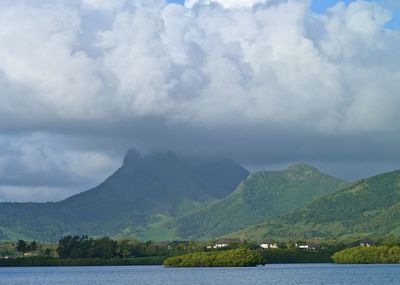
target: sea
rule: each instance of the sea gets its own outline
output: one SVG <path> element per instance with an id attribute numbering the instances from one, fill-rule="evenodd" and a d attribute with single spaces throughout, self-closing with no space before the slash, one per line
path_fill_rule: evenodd
<path id="1" fill-rule="evenodd" d="M 381 285 L 386 284 L 400 284 L 400 265 L 347 265 L 325 264 L 280 264 L 278 265 L 269 265 L 247 268 L 165 268 L 158 266 L 74 267 L 34 267 L 0 268 L 0 285 L 104 285 L 122 285 L 143 284 L 178 285 L 182 284 L 189 285 L 195 285 L 200 284 L 204 285 L 223 284 L 235 285 L 244 284 L 291 284 L 298 285 L 303 284 L 307 285 L 318 284 L 358 284 L 362 285 L 373 284 Z"/>

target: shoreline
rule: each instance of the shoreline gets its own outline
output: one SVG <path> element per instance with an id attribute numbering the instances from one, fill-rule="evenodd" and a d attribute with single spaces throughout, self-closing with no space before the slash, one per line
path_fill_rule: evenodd
<path id="1" fill-rule="evenodd" d="M 81 267 L 104 266 L 135 266 L 158 265 L 162 265 L 164 261 L 167 257 L 163 256 L 155 256 L 153 257 L 142 257 L 123 259 L 67 259 L 63 259 L 51 257 L 35 257 L 8 259 L 0 259 L 0 268 L 11 267 Z"/>

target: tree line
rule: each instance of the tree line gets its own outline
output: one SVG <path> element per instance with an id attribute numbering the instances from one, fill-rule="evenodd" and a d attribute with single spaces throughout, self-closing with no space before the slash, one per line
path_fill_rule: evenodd
<path id="1" fill-rule="evenodd" d="M 24 255 L 25 253 L 29 252 L 33 252 L 37 250 L 38 249 L 38 245 L 37 242 L 33 241 L 31 242 L 27 242 L 23 240 L 19 240 L 16 245 L 16 250 Z"/>
<path id="2" fill-rule="evenodd" d="M 107 259 L 120 258 L 132 258 L 158 256 L 169 256 L 181 254 L 189 252 L 200 251 L 205 248 L 205 244 L 201 242 L 178 241 L 174 242 L 155 243 L 150 241 L 144 242 L 133 240 L 114 240 L 108 237 L 92 238 L 85 235 L 79 236 L 72 236 L 68 235 L 60 240 L 57 247 L 57 254 L 62 259 L 95 258 Z"/>
<path id="3" fill-rule="evenodd" d="M 30 255 L 38 255 L 48 257 L 53 255 L 52 245 L 41 244 L 35 241 L 31 241 L 19 240 L 15 245 L 14 251 L 18 252 L 23 255 L 21 256 Z M 13 255 L 11 249 L 9 249 L 5 251 L 8 252 L 8 255 Z"/>

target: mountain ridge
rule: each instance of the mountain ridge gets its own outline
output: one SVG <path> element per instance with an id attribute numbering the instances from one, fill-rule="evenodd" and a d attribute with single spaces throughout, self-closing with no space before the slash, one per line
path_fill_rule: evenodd
<path id="1" fill-rule="evenodd" d="M 233 190 L 240 181 L 248 176 L 249 172 L 241 166 L 229 159 L 213 158 L 180 157 L 171 152 L 156 152 L 143 155 L 134 149 L 129 149 L 125 155 L 123 165 L 96 187 L 72 196 L 62 201 L 50 203 L 0 203 L 0 229 L 3 228 L 3 236 L 7 236 L 11 239 L 20 236 L 30 239 L 47 240 L 56 240 L 66 234 L 110 235 L 114 236 L 119 235 L 134 237 L 142 228 L 153 222 L 168 219 L 189 211 L 220 198 Z M 199 182 L 204 175 L 209 180 L 203 183 Z M 206 169 L 212 169 L 212 173 L 207 172 L 201 173 Z"/>
<path id="2" fill-rule="evenodd" d="M 304 207 L 277 219 L 272 219 L 263 223 L 258 224 L 237 232 L 229 234 L 231 236 L 238 236 L 248 239 L 262 239 L 266 237 L 282 239 L 298 238 L 303 239 L 318 238 L 322 239 L 327 238 L 357 238 L 376 235 L 383 236 L 392 234 L 396 235 L 400 235 L 400 224 L 397 222 L 400 217 L 400 170 L 395 170 L 356 181 L 348 184 L 338 191 L 320 198 Z"/>
<path id="3" fill-rule="evenodd" d="M 260 171 L 252 173 L 243 181 L 239 185 L 234 192 L 223 199 L 190 214 L 177 218 L 174 225 L 177 229 L 177 236 L 184 238 L 209 238 L 223 235 L 249 225 L 258 223 L 265 219 L 289 212 L 300 207 L 325 194 L 335 191 L 344 181 L 322 173 L 317 169 L 306 164 L 294 164 L 284 170 L 276 171 Z"/>

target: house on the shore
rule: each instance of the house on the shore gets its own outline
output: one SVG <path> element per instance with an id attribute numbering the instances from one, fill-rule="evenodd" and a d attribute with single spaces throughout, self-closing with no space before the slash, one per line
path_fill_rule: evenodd
<path id="1" fill-rule="evenodd" d="M 225 248 L 230 246 L 231 245 L 240 243 L 241 241 L 240 239 L 236 239 L 224 238 L 226 239 L 221 239 L 216 241 L 212 248 L 216 249 L 221 248 Z M 211 248 L 211 246 L 207 247 L 210 248 Z"/>
<path id="2" fill-rule="evenodd" d="M 375 243 L 371 240 L 368 238 L 366 238 L 360 241 L 360 246 L 364 246 L 367 247 L 375 245 Z"/>
<path id="3" fill-rule="evenodd" d="M 264 249 L 276 249 L 278 248 L 278 244 L 272 240 L 266 240 L 262 242 L 261 242 L 259 246 Z"/>
<path id="4" fill-rule="evenodd" d="M 319 244 L 310 242 L 311 243 L 296 243 L 295 246 L 300 249 L 305 250 L 316 250 L 320 248 L 321 246 Z"/>

